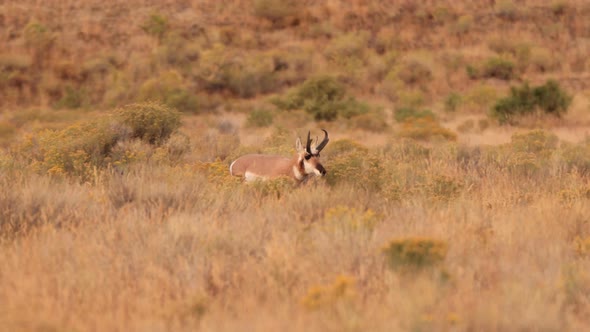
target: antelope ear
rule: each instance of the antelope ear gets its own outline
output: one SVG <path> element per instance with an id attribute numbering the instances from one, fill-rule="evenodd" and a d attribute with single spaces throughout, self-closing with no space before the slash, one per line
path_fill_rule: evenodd
<path id="1" fill-rule="evenodd" d="M 297 138 L 296 143 L 296 149 L 298 153 L 302 152 L 303 150 L 303 148 L 302 143 L 300 138 Z"/>

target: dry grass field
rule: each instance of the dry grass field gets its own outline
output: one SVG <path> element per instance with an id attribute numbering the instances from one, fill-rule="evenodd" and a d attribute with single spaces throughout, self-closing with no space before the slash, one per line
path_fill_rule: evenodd
<path id="1" fill-rule="evenodd" d="M 186 0 L 182 1 L 0 0 L 0 331 L 582 331 L 590 329 L 590 17 L 590 4 L 585 0 L 403 1 Z M 296 187 L 288 178 L 247 184 L 229 175 L 228 165 L 244 153 L 294 154 L 296 137 L 320 133 L 324 127 L 332 137 L 321 157 L 328 174 Z"/>

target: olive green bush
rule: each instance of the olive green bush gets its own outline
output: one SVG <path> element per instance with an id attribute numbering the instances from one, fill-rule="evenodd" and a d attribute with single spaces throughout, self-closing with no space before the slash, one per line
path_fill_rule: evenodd
<path id="1" fill-rule="evenodd" d="M 540 111 L 545 114 L 550 114 L 559 117 L 566 113 L 572 101 L 572 97 L 560 87 L 556 81 L 549 80 L 543 85 L 532 87 L 526 82 L 519 87 L 511 87 L 509 96 L 508 96 L 497 101 L 492 110 L 492 116 L 498 120 L 501 124 L 513 122 L 518 116 L 530 114 Z"/>
<path id="2" fill-rule="evenodd" d="M 357 101 L 354 97 L 348 96 L 344 85 L 334 78 L 330 76 L 321 76 L 311 78 L 307 80 L 290 92 L 283 98 L 276 98 L 271 101 L 278 107 L 286 110 L 303 109 L 317 120 L 334 120 L 339 117 L 350 118 L 356 115 L 367 113 L 369 110 L 369 106 L 361 102 Z"/>

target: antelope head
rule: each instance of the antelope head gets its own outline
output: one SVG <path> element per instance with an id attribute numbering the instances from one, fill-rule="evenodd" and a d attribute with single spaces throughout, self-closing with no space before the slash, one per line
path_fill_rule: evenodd
<path id="1" fill-rule="evenodd" d="M 319 140 L 317 137 L 312 148 L 312 140 L 310 136 L 310 132 L 308 130 L 307 140 L 304 149 L 300 138 L 297 139 L 296 143 L 296 147 L 298 155 L 297 162 L 298 160 L 298 168 L 303 177 L 312 174 L 323 176 L 326 174 L 326 170 L 320 162 L 320 153 L 329 141 L 327 130 L 322 129 L 325 135 L 322 141 L 318 144 Z"/>

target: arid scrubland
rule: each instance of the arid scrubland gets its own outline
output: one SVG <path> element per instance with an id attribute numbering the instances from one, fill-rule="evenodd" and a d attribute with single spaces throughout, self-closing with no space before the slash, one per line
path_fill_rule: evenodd
<path id="1" fill-rule="evenodd" d="M 580 331 L 590 329 L 590 140 L 585 137 L 590 128 L 590 5 L 585 1 L 292 1 L 288 0 L 176 1 L 21 1 L 0 1 L 0 330 L 13 331 Z M 288 178 L 246 185 L 228 174 L 228 164 L 242 154 L 255 152 L 291 155 L 297 136 L 327 128 L 332 140 L 321 153 L 327 176 L 296 187 Z"/>

